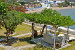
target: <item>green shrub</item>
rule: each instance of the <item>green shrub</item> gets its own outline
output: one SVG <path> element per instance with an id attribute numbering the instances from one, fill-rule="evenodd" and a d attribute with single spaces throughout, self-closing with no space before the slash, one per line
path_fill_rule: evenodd
<path id="1" fill-rule="evenodd" d="M 66 7 L 70 5 L 71 4 L 67 1 L 64 2 L 60 4 L 59 3 L 59 7 L 63 7 L 61 6 Z"/>
<path id="2" fill-rule="evenodd" d="M 75 3 L 70 3 L 74 6 L 75 6 Z"/>
<path id="3" fill-rule="evenodd" d="M 64 6 L 58 6 L 60 8 Z"/>

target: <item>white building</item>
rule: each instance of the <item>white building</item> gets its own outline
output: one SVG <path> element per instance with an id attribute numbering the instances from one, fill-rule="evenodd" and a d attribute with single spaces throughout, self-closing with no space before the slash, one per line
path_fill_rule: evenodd
<path id="1" fill-rule="evenodd" d="M 61 3 L 66 1 L 64 0 L 42 0 L 41 3 L 43 8 L 50 8 L 50 4 L 54 4 L 57 5 L 57 3 Z"/>
<path id="2" fill-rule="evenodd" d="M 50 8 L 50 0 L 42 0 L 41 3 L 43 8 Z"/>

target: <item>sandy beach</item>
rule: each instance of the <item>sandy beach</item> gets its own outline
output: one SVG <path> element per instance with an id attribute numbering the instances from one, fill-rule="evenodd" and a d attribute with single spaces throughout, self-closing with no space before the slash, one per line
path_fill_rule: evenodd
<path id="1" fill-rule="evenodd" d="M 73 7 L 69 6 L 67 7 L 52 7 L 53 10 L 57 10 L 68 9 L 75 9 L 75 6 L 71 6 Z"/>
<path id="2" fill-rule="evenodd" d="M 37 9 L 33 8 L 35 9 L 26 9 L 29 10 L 25 13 L 34 13 L 35 12 L 39 13 L 44 9 L 42 8 L 35 8 Z"/>
<path id="3" fill-rule="evenodd" d="M 31 13 L 38 12 L 38 13 L 42 11 L 44 8 L 35 8 L 37 9 L 34 8 L 32 9 L 26 9 L 29 10 L 25 13 Z M 69 6 L 67 7 L 51 7 L 51 9 L 56 10 L 68 9 L 75 9 L 75 6 L 71 6 L 73 7 Z"/>

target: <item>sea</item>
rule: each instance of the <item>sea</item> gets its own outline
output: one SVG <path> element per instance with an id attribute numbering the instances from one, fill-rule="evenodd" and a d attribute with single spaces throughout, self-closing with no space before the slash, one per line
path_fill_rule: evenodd
<path id="1" fill-rule="evenodd" d="M 70 16 L 75 22 L 75 9 L 64 9 L 60 10 L 56 10 L 64 16 Z M 71 26 L 70 27 L 70 28 L 75 30 L 75 25 Z"/>

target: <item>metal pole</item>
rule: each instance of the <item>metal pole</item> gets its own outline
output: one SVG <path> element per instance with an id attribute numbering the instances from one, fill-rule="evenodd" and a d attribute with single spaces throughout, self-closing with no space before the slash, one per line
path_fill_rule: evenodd
<path id="1" fill-rule="evenodd" d="M 47 24 L 46 26 L 46 35 L 47 33 Z"/>
<path id="2" fill-rule="evenodd" d="M 54 40 L 54 50 L 56 50 L 56 33 L 58 26 L 56 26 L 55 29 Z"/>
<path id="3" fill-rule="evenodd" d="M 54 40 L 54 50 L 55 50 L 56 46 L 56 41 L 55 43 L 56 35 L 56 31 L 55 29 Z"/>
<path id="4" fill-rule="evenodd" d="M 68 25 L 67 32 L 67 43 L 68 45 L 69 35 L 68 37 L 69 31 L 69 27 Z"/>

